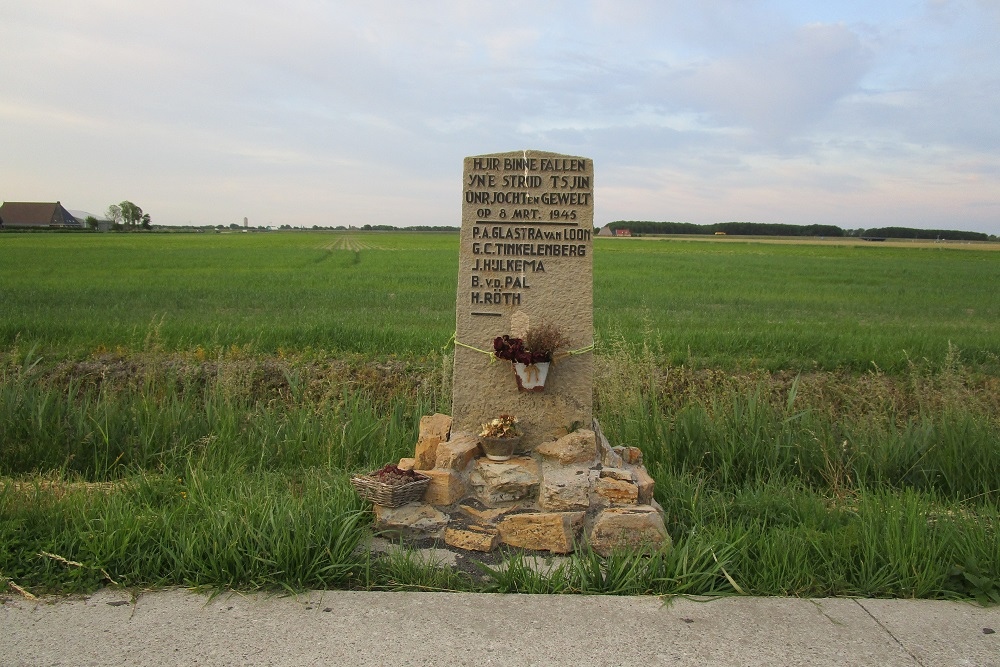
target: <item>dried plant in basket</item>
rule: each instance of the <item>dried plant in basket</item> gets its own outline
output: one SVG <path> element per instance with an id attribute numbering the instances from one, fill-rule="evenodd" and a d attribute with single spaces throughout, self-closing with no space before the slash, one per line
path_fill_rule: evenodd
<path id="1" fill-rule="evenodd" d="M 350 481 L 361 498 L 386 507 L 398 507 L 422 499 L 431 478 L 411 470 L 404 470 L 393 464 L 388 465 L 367 475 L 354 475 Z"/>

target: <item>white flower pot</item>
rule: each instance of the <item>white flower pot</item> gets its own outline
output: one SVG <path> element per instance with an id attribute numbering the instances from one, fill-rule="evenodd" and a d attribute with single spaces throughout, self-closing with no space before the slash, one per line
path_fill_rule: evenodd
<path id="1" fill-rule="evenodd" d="M 541 362 L 527 365 L 522 363 L 515 362 L 513 365 L 520 391 L 530 391 L 535 392 L 542 391 L 544 387 L 549 369 L 550 362 Z"/>

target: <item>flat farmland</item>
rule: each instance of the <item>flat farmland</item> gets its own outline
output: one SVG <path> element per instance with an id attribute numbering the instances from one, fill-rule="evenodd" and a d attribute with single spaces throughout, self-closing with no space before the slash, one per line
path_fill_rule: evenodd
<path id="1" fill-rule="evenodd" d="M 311 349 L 374 356 L 426 355 L 445 347 L 454 329 L 458 243 L 455 234 L 435 233 L 294 232 L 258 234 L 7 234 L 0 237 L 0 346 L 30 346 L 51 357 L 82 357 L 101 350 L 138 351 L 151 345 L 167 350 L 238 348 L 259 353 Z M 701 367 L 809 370 L 834 369 L 901 371 L 917 359 L 940 363 L 950 353 L 977 367 L 997 371 L 1000 347 L 1000 254 L 988 246 L 975 250 L 964 246 L 807 243 L 764 243 L 734 240 L 597 239 L 595 243 L 595 315 L 598 355 L 624 347 L 635 350 L 647 347 L 665 362 Z"/>
<path id="2" fill-rule="evenodd" d="M 625 552 L 603 559 L 585 547 L 545 575 L 514 557 L 506 569 L 469 572 L 432 567 L 408 552 L 378 558 L 356 548 L 369 537 L 372 514 L 351 489 L 349 477 L 413 455 L 420 416 L 449 410 L 459 237 L 448 233 L 285 232 L 250 234 L 0 234 L 0 595 L 86 591 L 111 583 L 134 589 L 165 586 L 284 590 L 339 588 L 555 593 L 720 594 L 958 598 L 1000 603 L 1000 253 L 989 247 L 671 239 L 595 239 L 595 413 L 612 444 L 640 447 L 674 546 L 650 556 Z"/>

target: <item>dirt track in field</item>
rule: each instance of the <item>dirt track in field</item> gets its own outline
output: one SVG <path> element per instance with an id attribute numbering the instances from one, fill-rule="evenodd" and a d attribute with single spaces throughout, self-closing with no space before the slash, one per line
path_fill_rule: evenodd
<path id="1" fill-rule="evenodd" d="M 339 238 L 335 241 L 329 244 L 322 246 L 323 249 L 328 251 L 339 250 L 346 250 L 356 252 L 363 250 L 376 250 L 381 249 L 379 246 L 359 240 L 358 237 L 346 235 Z"/>

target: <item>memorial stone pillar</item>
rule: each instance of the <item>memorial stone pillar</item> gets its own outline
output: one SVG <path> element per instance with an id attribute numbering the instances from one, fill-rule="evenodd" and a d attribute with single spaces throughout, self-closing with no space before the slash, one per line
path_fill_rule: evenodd
<path id="1" fill-rule="evenodd" d="M 464 159 L 462 220 L 457 305 L 452 417 L 454 431 L 478 431 L 482 423 L 501 414 L 514 414 L 520 421 L 526 450 L 580 427 L 589 428 L 592 421 L 593 361 L 590 352 L 593 342 L 592 240 L 593 234 L 593 163 L 591 159 L 538 151 L 516 151 L 469 157 Z M 510 362 L 492 359 L 493 339 L 504 334 L 523 338 L 531 326 L 544 323 L 554 325 L 569 339 L 569 345 L 551 366 L 543 392 L 520 392 Z"/>

